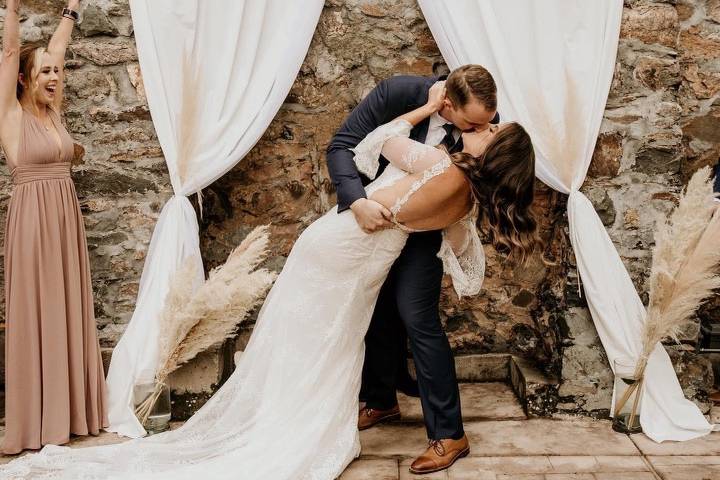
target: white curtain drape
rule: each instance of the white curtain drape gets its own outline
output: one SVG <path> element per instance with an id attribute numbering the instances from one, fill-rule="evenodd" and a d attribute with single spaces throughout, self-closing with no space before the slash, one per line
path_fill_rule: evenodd
<path id="1" fill-rule="evenodd" d="M 579 190 L 584 181 L 599 131 L 614 70 L 623 5 L 622 0 L 581 1 L 572 0 L 418 0 L 437 44 L 450 68 L 472 63 L 483 65 L 494 75 L 498 88 L 498 109 L 504 121 L 516 121 L 525 127 L 533 139 L 537 157 L 536 173 L 539 179 L 554 189 L 569 195 L 568 208 L 570 235 L 591 314 L 610 362 L 621 356 L 638 358 L 641 351 L 640 341 L 645 309 L 615 248 L 591 203 Z M 691 439 L 709 433 L 712 428 L 695 405 L 685 398 L 665 349 L 659 344 L 650 358 L 646 373 L 646 387 L 642 402 L 641 422 L 644 432 L 655 441 Z"/>
<path id="2" fill-rule="evenodd" d="M 301 2 L 234 0 L 131 0 L 130 5 L 139 59 L 152 118 L 167 164 L 174 194 L 163 208 L 152 237 L 140 283 L 136 309 L 122 338 L 114 350 L 108 376 L 110 430 L 133 438 L 146 433 L 133 414 L 132 393 L 134 383 L 152 381 L 157 361 L 158 320 L 173 272 L 189 258 L 197 264 L 198 277 L 191 280 L 197 285 L 203 282 L 197 218 L 187 196 L 199 191 L 223 175 L 245 156 L 260 138 L 286 98 L 306 54 L 323 6 L 323 0 L 305 0 Z"/>

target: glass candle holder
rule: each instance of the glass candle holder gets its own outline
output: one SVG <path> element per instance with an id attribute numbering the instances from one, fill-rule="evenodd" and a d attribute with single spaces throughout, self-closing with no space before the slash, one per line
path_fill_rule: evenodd
<path id="1" fill-rule="evenodd" d="M 634 358 L 621 357 L 614 360 L 614 388 L 615 404 L 612 427 L 617 432 L 629 434 L 642 432 L 640 421 L 641 404 L 643 387 L 644 380 L 642 376 L 636 376 L 636 370 L 637 362 Z"/>
<path id="2" fill-rule="evenodd" d="M 168 386 L 164 384 L 159 385 L 155 382 L 135 384 L 133 391 L 134 405 L 137 414 L 138 407 L 149 401 L 153 402 L 145 419 L 141 418 L 143 414 L 137 416 L 141 422 L 148 435 L 156 434 L 168 430 L 171 416 L 171 411 L 170 392 Z M 149 400 L 152 396 L 155 400 Z"/>

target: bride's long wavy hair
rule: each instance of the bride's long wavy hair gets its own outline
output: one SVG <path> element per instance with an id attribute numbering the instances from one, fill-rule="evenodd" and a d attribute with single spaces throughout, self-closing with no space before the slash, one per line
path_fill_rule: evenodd
<path id="1" fill-rule="evenodd" d="M 532 207 L 535 187 L 535 155 L 530 136 L 520 124 L 512 122 L 498 132 L 481 156 L 475 157 L 467 153 L 461 152 L 450 155 L 454 163 L 463 171 L 470 181 L 473 194 L 480 205 L 477 226 L 488 233 L 490 240 L 497 249 L 518 256 L 523 263 L 536 250 L 541 249 L 542 245 L 538 231 L 538 223 Z"/>

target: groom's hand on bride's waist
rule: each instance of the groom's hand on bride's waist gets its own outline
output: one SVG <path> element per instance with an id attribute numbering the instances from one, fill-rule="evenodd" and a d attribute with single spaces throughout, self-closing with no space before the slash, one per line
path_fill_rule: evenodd
<path id="1" fill-rule="evenodd" d="M 391 218 L 391 212 L 381 204 L 375 201 L 365 198 L 360 198 L 351 204 L 350 208 L 353 213 L 358 224 L 365 233 L 372 233 L 383 229 L 392 227 Z"/>

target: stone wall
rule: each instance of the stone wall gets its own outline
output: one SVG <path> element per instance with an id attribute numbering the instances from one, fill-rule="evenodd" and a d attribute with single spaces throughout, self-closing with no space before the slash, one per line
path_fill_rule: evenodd
<path id="1" fill-rule="evenodd" d="M 238 166 L 204 191 L 201 246 L 208 268 L 218 265 L 255 225 L 272 223 L 273 238 L 271 267 L 279 269 L 300 231 L 334 204 L 334 191 L 325 166 L 325 146 L 346 115 L 379 80 L 397 73 L 429 75 L 447 70 L 415 0 L 327 0 L 309 51 L 288 98 L 260 142 Z M 655 215 L 668 213 L 688 176 L 700 166 L 714 162 L 720 154 L 720 60 L 720 0 L 655 2 L 626 0 L 615 78 L 593 163 L 584 190 L 596 206 L 637 286 L 644 293 Z M 151 232 L 163 202 L 171 195 L 167 174 L 142 89 L 127 0 L 91 0 L 69 51 L 66 118 L 70 132 L 86 148 L 75 175 L 89 237 L 99 332 L 103 347 L 114 346 L 130 317 Z M 442 313 L 453 348 L 458 353 L 512 353 L 530 360 L 548 373 L 562 378 L 559 409 L 603 415 L 608 404 L 612 375 L 578 287 L 573 255 L 568 240 L 564 197 L 539 184 L 538 205 L 549 265 L 538 254 L 522 267 L 487 247 L 488 266 L 485 288 L 479 297 L 459 301 L 447 282 L 442 299 Z M 708 362 L 678 345 L 670 347 L 688 394 L 703 403 L 711 380 Z M 32 0 L 23 3 L 23 39 L 47 38 L 55 26 L 62 1 Z M 7 175 L 0 182 L 2 213 L 11 187 Z M 242 346 L 251 322 L 238 343 Z"/>

